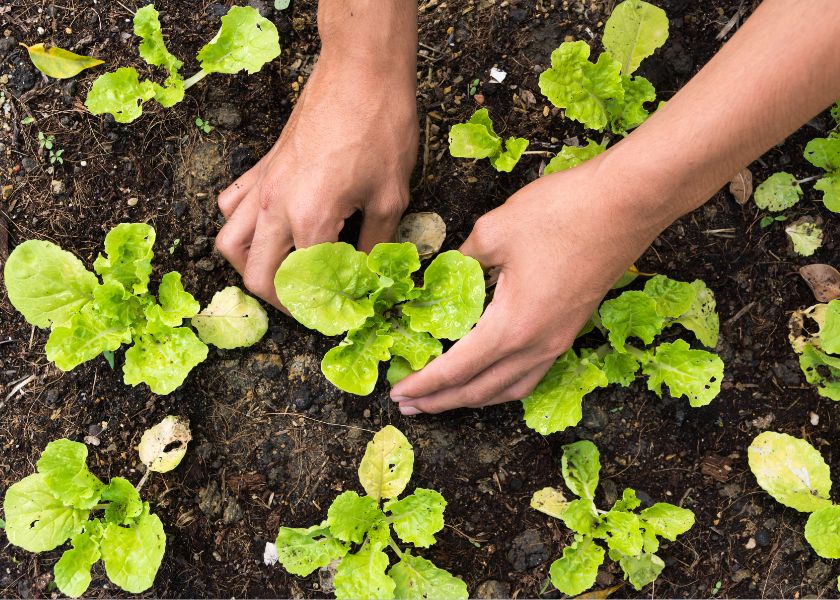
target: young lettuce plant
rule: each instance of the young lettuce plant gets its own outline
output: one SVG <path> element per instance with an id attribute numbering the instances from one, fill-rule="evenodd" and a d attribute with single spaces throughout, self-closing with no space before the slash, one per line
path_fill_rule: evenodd
<path id="1" fill-rule="evenodd" d="M 592 442 L 584 440 L 564 446 L 561 462 L 562 474 L 566 485 L 578 498 L 568 501 L 561 490 L 549 487 L 537 491 L 532 497 L 531 507 L 560 520 L 575 533 L 573 544 L 564 548 L 562 557 L 554 561 L 550 567 L 551 582 L 560 592 L 575 597 L 595 585 L 598 568 L 605 560 L 605 543 L 610 559 L 619 563 L 625 577 L 637 591 L 655 580 L 665 567 L 665 563 L 656 553 L 659 549 L 659 537 L 672 541 L 693 527 L 695 520 L 693 511 L 666 503 L 657 503 L 638 512 L 634 512 L 641 504 L 633 489 L 627 488 L 609 511 L 600 510 L 595 506 L 594 497 L 599 482 L 600 462 L 599 451 Z"/>
<path id="2" fill-rule="evenodd" d="M 361 496 L 355 491 L 346 491 L 337 496 L 327 511 L 327 519 L 320 524 L 307 528 L 281 527 L 276 538 L 277 559 L 290 574 L 306 576 L 334 561 L 339 561 L 334 580 L 336 598 L 341 599 L 442 598 L 465 599 L 469 596 L 463 581 L 425 559 L 400 548 L 391 532 L 392 527 L 399 540 L 416 548 L 427 548 L 436 542 L 435 534 L 444 528 L 443 515 L 446 503 L 442 495 L 434 490 L 418 488 L 410 495 L 397 499 L 407 486 L 413 471 L 414 454 L 411 445 L 400 431 L 389 425 L 380 430 L 369 443 L 358 470 L 359 479 L 366 494 Z M 388 568 L 391 560 L 387 552 L 389 548 L 399 561 Z"/>
<path id="3" fill-rule="evenodd" d="M 150 3 L 138 10 L 133 18 L 134 33 L 142 39 L 138 53 L 149 65 L 165 69 L 168 75 L 163 85 L 150 80 L 140 80 L 138 72 L 134 68 L 124 67 L 100 76 L 94 83 L 84 103 L 92 114 L 112 114 L 117 122 L 129 123 L 141 116 L 143 103 L 153 99 L 167 109 L 183 99 L 185 91 L 211 73 L 235 74 L 244 69 L 252 75 L 280 54 L 279 35 L 273 23 L 262 17 L 256 9 L 248 6 L 233 6 L 221 20 L 221 26 L 215 37 L 196 54 L 201 69 L 186 80 L 180 73 L 183 62 L 168 51 L 163 38 L 158 13 Z"/>
<path id="4" fill-rule="evenodd" d="M 840 505 L 832 503 L 829 496 L 831 485 L 830 468 L 818 451 L 806 441 L 786 434 L 767 431 L 755 437 L 748 450 L 749 466 L 761 488 L 782 504 L 801 512 L 810 513 L 804 531 L 806 540 L 820 557 L 830 559 L 840 559 Z M 838 578 L 838 590 L 840 590 L 840 578 Z"/>
<path id="5" fill-rule="evenodd" d="M 794 350 L 799 356 L 800 367 L 808 383 L 816 386 L 818 394 L 831 400 L 840 401 L 840 299 L 825 303 L 817 304 L 808 308 L 794 311 L 789 322 L 789 340 Z M 816 332 L 809 332 L 808 325 L 811 320 L 817 327 Z"/>
<path id="6" fill-rule="evenodd" d="M 449 148 L 451 156 L 459 158 L 470 158 L 477 159 L 488 158 L 495 169 L 500 172 L 510 172 L 517 163 L 529 145 L 528 139 L 510 137 L 504 144 L 502 139 L 495 131 L 487 109 L 483 108 L 476 111 L 466 123 L 457 124 L 452 127 L 449 134 Z"/>
<path id="7" fill-rule="evenodd" d="M 597 388 L 613 384 L 629 386 L 640 369 L 647 378 L 647 388 L 661 397 L 663 384 L 673 397 L 686 396 L 692 408 L 709 404 L 719 393 L 725 366 L 718 355 L 699 349 L 694 349 L 683 339 L 651 345 L 655 337 L 668 327 L 678 324 L 692 332 L 703 345 L 712 348 L 716 347 L 719 331 L 719 322 L 713 292 L 699 279 L 691 283 L 676 281 L 659 274 L 649 279 L 642 291 L 626 291 L 614 299 L 605 301 L 578 337 L 597 329 L 607 338 L 607 342 L 596 348 L 570 349 L 561 355 L 532 393 L 522 400 L 526 424 L 539 433 L 547 435 L 577 424 L 582 419 L 582 403 L 584 396 Z M 636 347 L 627 342 L 632 337 L 641 340 L 646 347 Z"/>
<path id="8" fill-rule="evenodd" d="M 86 463 L 88 451 L 84 444 L 65 439 L 49 442 L 37 463 L 37 472 L 10 486 L 5 494 L 4 509 L 6 520 L 6 534 L 11 544 L 35 553 L 51 551 L 70 540 L 71 548 L 65 551 L 54 567 L 55 583 L 61 592 L 72 597 L 82 596 L 91 584 L 91 568 L 99 559 L 103 561 L 108 578 L 123 590 L 135 594 L 143 592 L 152 586 L 165 550 L 166 536 L 160 519 L 150 512 L 150 504 L 141 500 L 138 489 L 123 477 L 114 477 L 106 484 L 89 471 Z"/>
<path id="9" fill-rule="evenodd" d="M 483 310 L 485 287 L 483 272 L 478 262 L 455 251 L 447 251 L 437 256 L 425 270 L 423 287 L 415 288 L 411 275 L 421 267 L 417 249 L 411 242 L 377 244 L 368 255 L 343 242 L 320 244 L 292 252 L 276 272 L 274 283 L 278 299 L 301 324 L 329 336 L 348 332 L 344 340 L 326 353 L 321 364 L 324 376 L 340 389 L 358 395 L 369 395 L 373 390 L 378 378 L 378 363 L 392 359 L 387 378 L 392 384 L 412 372 L 420 369 L 443 351 L 440 339 L 456 340 L 464 336 L 478 320 Z"/>
<path id="10" fill-rule="evenodd" d="M 551 54 L 551 67 L 540 75 L 539 84 L 541 91 L 555 107 L 564 109 L 566 116 L 579 122 L 591 129 L 601 132 L 608 130 L 621 136 L 641 124 L 650 115 L 644 104 L 656 100 L 656 90 L 646 78 L 634 74 L 643 60 L 664 44 L 668 36 L 668 17 L 662 9 L 641 0 L 626 0 L 616 6 L 606 23 L 603 38 L 604 49 L 596 63 L 589 62 L 590 48 L 585 41 L 564 42 Z"/>
<path id="11" fill-rule="evenodd" d="M 125 352 L 124 382 L 130 386 L 145 382 L 155 394 L 169 394 L 182 384 L 190 370 L 207 357 L 207 347 L 184 322 L 199 313 L 200 305 L 183 287 L 179 272 L 163 274 L 156 298 L 149 290 L 155 232 L 151 226 L 141 223 L 122 223 L 110 230 L 105 238 L 105 254 L 98 256 L 93 265 L 95 274 L 87 270 L 77 257 L 49 241 L 31 240 L 22 243 L 11 253 L 4 268 L 4 278 L 10 302 L 31 325 L 52 329 L 45 348 L 47 358 L 65 372 L 106 352 L 112 353 L 125 344 L 134 344 Z M 227 348 L 249 345 L 262 337 L 267 328 L 267 314 L 252 298 L 246 308 L 234 312 L 213 310 L 218 301 L 216 297 L 200 316 L 197 330 L 207 336 L 206 341 Z M 225 326 L 226 318 L 234 322 Z"/>

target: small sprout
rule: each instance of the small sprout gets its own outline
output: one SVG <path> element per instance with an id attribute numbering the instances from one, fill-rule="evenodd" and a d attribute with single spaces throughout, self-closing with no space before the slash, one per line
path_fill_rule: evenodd
<path id="1" fill-rule="evenodd" d="M 759 222 L 760 228 L 764 229 L 776 222 L 783 222 L 787 220 L 787 217 L 784 215 L 780 215 L 772 216 L 768 215 L 761 218 Z"/>
<path id="2" fill-rule="evenodd" d="M 179 245 L 181 240 L 179 239 L 181 238 L 176 238 L 171 245 L 168 250 L 171 256 L 174 253 L 176 249 Z"/>
<path id="3" fill-rule="evenodd" d="M 290 6 L 291 0 L 274 0 L 274 8 L 277 10 L 281 10 L 281 11 L 286 9 Z"/>
<path id="4" fill-rule="evenodd" d="M 35 122 L 35 118 L 31 116 L 28 116 L 23 119 L 22 118 L 21 124 L 26 125 L 28 125 L 34 122 Z"/>
<path id="5" fill-rule="evenodd" d="M 711 589 L 711 592 L 710 592 L 712 596 L 716 596 L 720 591 L 722 584 L 722 580 L 717 580 Z"/>
<path id="6" fill-rule="evenodd" d="M 204 120 L 198 116 L 195 120 L 195 124 L 198 129 L 202 131 L 206 134 L 208 134 L 214 130 L 214 128 L 209 121 Z"/>
<path id="7" fill-rule="evenodd" d="M 49 150 L 53 149 L 55 141 L 54 135 L 45 136 L 43 132 L 39 132 L 37 137 L 40 150 L 45 150 L 43 149 Z"/>
<path id="8" fill-rule="evenodd" d="M 478 86 L 480 82 L 481 81 L 477 78 L 473 80 L 469 86 L 468 93 L 471 97 L 477 93 Z"/>
<path id="9" fill-rule="evenodd" d="M 495 131 L 487 109 L 483 108 L 476 111 L 467 122 L 454 125 L 451 129 L 449 135 L 449 148 L 451 156 L 459 158 L 472 158 L 477 159 L 488 158 L 495 169 L 500 172 L 510 172 L 518 162 L 529 145 L 528 139 L 511 137 L 505 142 Z"/>
<path id="10" fill-rule="evenodd" d="M 188 420 L 174 416 L 166 416 L 161 422 L 145 431 L 137 448 L 141 460 L 146 466 L 149 471 L 164 473 L 176 468 L 186 453 L 188 442 L 192 439 Z"/>

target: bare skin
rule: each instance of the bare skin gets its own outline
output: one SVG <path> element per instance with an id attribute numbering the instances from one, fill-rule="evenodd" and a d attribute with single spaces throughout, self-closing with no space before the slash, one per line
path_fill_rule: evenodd
<path id="1" fill-rule="evenodd" d="M 834 0 L 765 0 L 736 35 L 684 88 L 631 135 L 601 155 L 574 169 L 539 179 L 516 193 L 503 205 L 479 219 L 461 251 L 478 259 L 485 268 L 501 268 L 495 296 L 474 330 L 422 370 L 398 383 L 390 393 L 403 414 L 436 413 L 459 407 L 479 407 L 524 397 L 534 388 L 556 358 L 570 347 L 578 330 L 616 280 L 670 223 L 706 202 L 735 173 L 840 97 L 840 5 Z M 393 189 L 405 190 L 416 144 L 416 120 L 407 126 L 412 135 L 363 136 L 326 161 L 308 140 L 346 136 L 349 117 L 324 121 L 302 116 L 310 112 L 302 98 L 277 145 L 262 162 L 219 197 L 220 208 L 230 220 L 222 231 L 217 245 L 242 274 L 249 289 L 276 305 L 271 283 L 275 269 L 291 247 L 333 240 L 344 218 L 368 198 L 381 210 L 360 241 L 361 249 L 389 240 L 405 202 L 391 201 Z M 382 106 L 369 93 L 349 98 L 356 131 L 389 114 L 389 133 L 405 118 L 395 102 Z M 322 31 L 325 48 L 351 12 L 366 8 L 369 2 L 322 1 L 319 19 L 336 26 Z M 357 157 L 354 169 L 336 171 L 336 158 L 362 146 L 363 154 L 378 153 L 379 162 Z M 327 69 L 313 74 L 304 96 L 314 97 L 328 87 L 324 80 L 341 75 Z M 413 81 L 398 76 L 390 93 L 413 98 Z M 407 51 L 402 36 L 393 36 L 391 60 Z M 374 73 L 382 60 L 357 49 L 354 60 L 370 60 Z M 404 35 L 415 24 L 405 12 L 395 24 Z M 411 0 L 396 0 L 391 6 L 415 9 Z M 412 149 L 394 151 L 405 138 L 412 138 Z M 239 212 L 249 197 L 252 208 L 238 219 Z M 388 18 L 373 11 L 371 19 Z M 284 137 L 303 141 L 284 144 Z"/>

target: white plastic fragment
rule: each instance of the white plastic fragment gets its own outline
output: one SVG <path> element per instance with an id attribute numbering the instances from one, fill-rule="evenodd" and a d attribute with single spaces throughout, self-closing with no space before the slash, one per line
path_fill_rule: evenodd
<path id="1" fill-rule="evenodd" d="M 265 546 L 264 552 L 263 559 L 265 565 L 269 566 L 273 565 L 277 563 L 279 559 L 276 544 L 271 542 L 267 542 Z"/>
<path id="2" fill-rule="evenodd" d="M 496 68 L 497 67 L 492 67 L 490 71 L 490 75 L 491 79 L 492 79 L 498 83 L 502 83 L 505 79 L 507 75 L 507 72 L 501 70 Z"/>
<path id="3" fill-rule="evenodd" d="M 165 473 L 172 470 L 179 464 L 186 452 L 188 442 L 192 440 L 188 420 L 180 417 L 172 416 L 166 416 L 161 422 L 145 431 L 137 448 L 141 460 L 146 466 L 149 471 Z M 174 444 L 174 448 L 166 449 Z"/>

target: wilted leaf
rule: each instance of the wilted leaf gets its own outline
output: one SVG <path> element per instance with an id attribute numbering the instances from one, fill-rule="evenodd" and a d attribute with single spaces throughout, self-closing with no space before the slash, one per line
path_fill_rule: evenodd
<path id="1" fill-rule="evenodd" d="M 824 235 L 819 223 L 813 219 L 808 217 L 802 217 L 785 228 L 785 232 L 790 239 L 794 252 L 802 256 L 811 256 L 822 246 Z"/>
<path id="2" fill-rule="evenodd" d="M 746 204 L 752 195 L 753 191 L 753 180 L 751 171 L 745 167 L 738 172 L 730 182 L 729 191 L 740 205 Z"/>
<path id="3" fill-rule="evenodd" d="M 162 473 L 170 471 L 178 465 L 186 452 L 188 442 L 192 440 L 188 420 L 174 416 L 167 416 L 161 422 L 145 431 L 137 448 L 141 460 L 146 466 L 148 470 Z"/>
<path id="4" fill-rule="evenodd" d="M 417 248 L 420 258 L 425 259 L 431 257 L 439 251 L 446 236 L 446 226 L 442 218 L 437 213 L 429 212 L 422 212 L 405 215 L 399 225 L 396 238 L 400 242 L 412 242 Z"/>
<path id="5" fill-rule="evenodd" d="M 102 60 L 80 55 L 54 46 L 48 48 L 42 43 L 31 45 L 20 44 L 27 49 L 30 58 L 37 69 L 46 75 L 58 79 L 65 79 L 73 77 L 83 70 L 103 64 Z"/>
<path id="6" fill-rule="evenodd" d="M 840 298 L 840 272 L 832 266 L 825 264 L 813 264 L 804 266 L 799 269 L 799 273 L 811 289 L 817 301 L 825 303 Z"/>
<path id="7" fill-rule="evenodd" d="M 593 590 L 574 597 L 574 600 L 602 600 L 608 598 L 623 586 L 623 582 L 616 585 L 606 588 L 598 590 Z"/>

